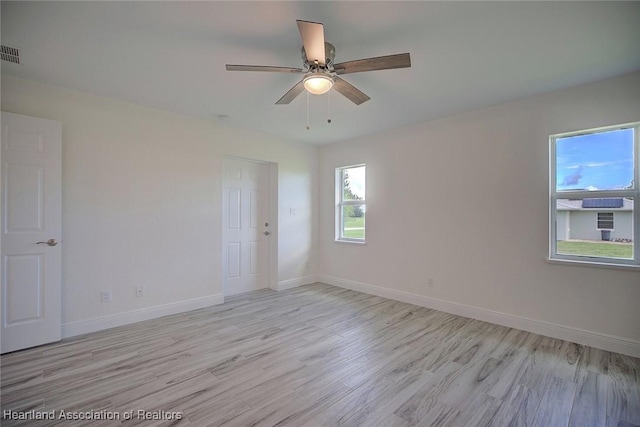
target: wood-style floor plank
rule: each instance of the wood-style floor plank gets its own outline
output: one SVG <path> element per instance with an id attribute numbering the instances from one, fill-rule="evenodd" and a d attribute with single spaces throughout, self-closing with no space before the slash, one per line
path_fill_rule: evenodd
<path id="1" fill-rule="evenodd" d="M 80 413 L 113 413 L 122 417 L 118 420 L 12 420 L 4 417 L 1 425 L 50 426 L 282 426 L 305 427 L 348 426 L 386 427 L 481 426 L 553 426 L 640 427 L 640 359 L 339 288 L 319 283 L 279 292 L 263 290 L 227 298 L 225 304 L 68 339 L 57 343 L 1 356 L 1 410 L 27 414 L 62 410 Z M 147 414 L 180 413 L 181 420 L 148 420 L 136 417 L 139 409 Z M 122 419 L 124 413 L 134 413 L 134 419 Z"/>

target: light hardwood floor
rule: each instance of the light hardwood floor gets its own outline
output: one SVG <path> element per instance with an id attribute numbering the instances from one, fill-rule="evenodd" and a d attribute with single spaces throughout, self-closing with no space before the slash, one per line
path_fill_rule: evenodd
<path id="1" fill-rule="evenodd" d="M 640 426 L 640 359 L 613 353 L 318 283 L 280 292 L 264 290 L 228 298 L 223 305 L 108 330 L 2 356 L 1 389 L 2 411 L 111 411 L 118 414 L 142 409 L 160 415 L 175 411 L 183 413 L 179 425 L 210 426 L 450 426 Z M 173 421 L 143 421 L 135 418 L 125 421 L 2 421 L 2 425 L 170 425 Z"/>

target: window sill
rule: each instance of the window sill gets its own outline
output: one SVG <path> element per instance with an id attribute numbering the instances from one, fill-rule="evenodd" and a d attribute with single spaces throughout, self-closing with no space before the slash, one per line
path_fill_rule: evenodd
<path id="1" fill-rule="evenodd" d="M 598 268 L 612 269 L 619 270 L 636 271 L 640 271 L 640 265 L 618 264 L 602 262 L 584 261 L 577 260 L 559 259 L 546 258 L 546 261 L 551 264 L 564 265 L 585 267 Z"/>
<path id="2" fill-rule="evenodd" d="M 355 240 L 335 239 L 334 241 L 335 243 L 346 244 L 362 245 L 366 245 L 366 241 Z"/>

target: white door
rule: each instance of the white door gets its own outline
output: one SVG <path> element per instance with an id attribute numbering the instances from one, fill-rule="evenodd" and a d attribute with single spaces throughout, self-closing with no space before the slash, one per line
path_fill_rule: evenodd
<path id="1" fill-rule="evenodd" d="M 224 159 L 223 212 L 223 288 L 225 295 L 237 294 L 268 287 L 269 231 L 269 166 L 265 164 L 235 159 Z"/>
<path id="2" fill-rule="evenodd" d="M 1 333 L 1 352 L 4 353 L 60 340 L 61 336 L 61 144 L 61 126 L 59 122 L 3 112 L 1 116 L 1 183 L 2 198 L 1 219 L 2 229 L 1 252 L 2 263 L 0 303 Z"/>

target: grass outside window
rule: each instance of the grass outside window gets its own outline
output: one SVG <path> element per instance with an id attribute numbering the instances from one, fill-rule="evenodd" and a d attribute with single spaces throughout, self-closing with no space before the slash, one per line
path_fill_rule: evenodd
<path id="1" fill-rule="evenodd" d="M 633 244 L 629 243 L 604 242 L 584 241 L 574 241 L 569 240 L 565 241 L 557 241 L 557 252 L 560 254 L 593 257 L 616 258 L 625 259 L 633 259 Z"/>
<path id="2" fill-rule="evenodd" d="M 343 233 L 344 237 L 351 238 L 365 239 L 365 219 L 364 215 L 360 217 L 344 217 L 344 229 Z"/>

